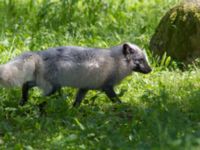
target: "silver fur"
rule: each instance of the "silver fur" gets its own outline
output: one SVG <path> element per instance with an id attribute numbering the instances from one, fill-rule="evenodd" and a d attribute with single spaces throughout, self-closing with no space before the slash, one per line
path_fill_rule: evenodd
<path id="1" fill-rule="evenodd" d="M 124 51 L 124 44 L 119 46 L 113 47 L 109 49 L 99 49 L 79 47 L 74 46 L 51 48 L 47 50 L 43 51 L 35 52 L 27 52 L 5 64 L 0 66 L 0 84 L 7 87 L 22 86 L 25 82 L 30 81 L 34 81 L 38 87 L 42 89 L 45 94 L 49 93 L 55 85 L 56 86 L 61 87 L 66 86 L 78 88 L 96 89 L 100 89 L 104 86 L 109 85 L 114 86 L 131 73 L 135 68 L 135 71 L 146 73 L 150 72 L 151 70 L 146 60 L 146 57 L 142 51 L 138 46 L 129 43 L 125 43 L 128 47 L 131 52 L 125 55 L 123 49 Z"/>

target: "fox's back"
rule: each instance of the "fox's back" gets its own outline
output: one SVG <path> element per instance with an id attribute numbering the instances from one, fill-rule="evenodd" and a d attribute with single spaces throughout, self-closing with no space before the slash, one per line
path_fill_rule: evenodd
<path id="1" fill-rule="evenodd" d="M 44 51 L 41 51 L 40 54 L 42 57 L 44 62 L 45 68 L 44 78 L 50 81 L 54 84 L 59 84 L 57 85 L 64 86 L 64 85 L 81 88 L 97 88 L 102 86 L 111 72 L 113 72 L 113 66 L 114 61 L 110 54 L 109 50 L 96 49 L 79 47 L 57 47 L 59 48 L 55 48 Z"/>

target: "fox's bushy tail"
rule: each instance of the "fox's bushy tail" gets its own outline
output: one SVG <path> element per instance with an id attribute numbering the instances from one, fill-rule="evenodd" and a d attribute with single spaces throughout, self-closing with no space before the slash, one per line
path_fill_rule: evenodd
<path id="1" fill-rule="evenodd" d="M 29 52 L 31 53 L 25 53 L 11 61 L 5 64 L 1 65 L 0 66 L 0 85 L 6 87 L 22 86 L 25 82 L 34 80 L 34 74 L 36 67 L 37 62 L 38 64 L 38 58 L 39 56 L 37 54 L 33 53 Z"/>

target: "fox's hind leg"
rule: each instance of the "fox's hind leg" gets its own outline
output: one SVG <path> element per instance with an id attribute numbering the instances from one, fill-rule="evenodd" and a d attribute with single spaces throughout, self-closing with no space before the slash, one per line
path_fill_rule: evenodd
<path id="1" fill-rule="evenodd" d="M 46 96 L 50 96 L 56 93 L 57 91 L 60 92 L 61 88 L 60 86 L 53 86 L 51 90 L 44 95 Z M 47 103 L 48 102 L 44 101 L 38 105 L 41 115 L 42 114 L 46 113 L 45 112 L 45 107 Z M 59 92 L 59 94 L 60 94 L 60 93 Z"/>
<path id="2" fill-rule="evenodd" d="M 81 102 L 85 96 L 88 91 L 87 89 L 79 89 L 77 93 L 76 98 L 73 104 L 73 107 L 77 107 L 80 106 Z"/>
<path id="3" fill-rule="evenodd" d="M 113 87 L 111 86 L 106 86 L 108 87 L 104 87 L 103 90 L 112 102 L 117 103 L 121 103 L 121 101 L 116 94 Z"/>
<path id="4" fill-rule="evenodd" d="M 22 87 L 22 97 L 19 103 L 20 106 L 23 106 L 28 100 L 28 93 L 29 89 L 30 89 L 35 86 L 35 82 L 30 81 L 25 83 L 24 83 Z"/>

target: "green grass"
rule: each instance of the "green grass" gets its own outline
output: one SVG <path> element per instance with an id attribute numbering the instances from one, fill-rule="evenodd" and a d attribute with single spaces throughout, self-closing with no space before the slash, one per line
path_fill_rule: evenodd
<path id="1" fill-rule="evenodd" d="M 76 90 L 71 88 L 63 88 L 61 97 L 57 94 L 50 97 L 41 97 L 41 91 L 36 88 L 30 91 L 30 101 L 23 107 L 18 106 L 21 92 L 19 88 L 10 89 L 0 88 L 0 149 L 87 149 L 93 149 L 97 150 L 108 149 L 119 149 L 123 150 L 134 149 L 200 149 L 200 69 L 199 65 L 194 65 L 183 72 L 178 69 L 175 62 L 169 65 L 167 56 L 163 56 L 162 63 L 158 63 L 157 58 L 152 57 L 151 53 L 148 48 L 149 41 L 159 21 L 166 11 L 173 6 L 178 3 L 178 0 L 112 0 L 105 1 L 97 0 L 54 0 L 50 1 L 44 0 L 37 1 L 31 0 L 0 0 L 0 62 L 4 63 L 20 53 L 29 50 L 35 51 L 51 47 L 63 45 L 78 45 L 96 47 L 108 47 L 128 41 L 135 43 L 146 50 L 149 55 L 149 60 L 154 69 L 151 74 L 145 75 L 135 73 L 127 78 L 119 85 L 114 88 L 124 103 L 120 105 L 112 104 L 109 100 L 103 93 L 94 91 L 89 92 L 80 108 L 76 109 L 72 108 L 72 104 Z M 46 100 L 48 101 L 46 108 L 46 115 L 40 116 L 37 105 L 41 102 Z"/>

